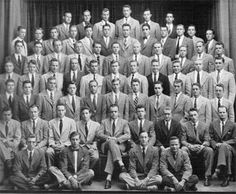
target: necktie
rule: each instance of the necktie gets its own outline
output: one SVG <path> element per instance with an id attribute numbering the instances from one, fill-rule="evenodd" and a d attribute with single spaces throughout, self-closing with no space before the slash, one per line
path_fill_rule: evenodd
<path id="1" fill-rule="evenodd" d="M 135 107 L 137 107 L 138 102 L 138 98 L 137 93 L 135 94 L 134 103 Z"/>
<path id="2" fill-rule="evenodd" d="M 134 78 L 134 73 L 132 73 L 131 82 L 131 86 L 132 84 L 132 82 Z"/>
<path id="3" fill-rule="evenodd" d="M 12 96 L 10 94 L 8 101 L 8 102 L 11 107 L 12 101 Z"/>
<path id="4" fill-rule="evenodd" d="M 140 120 L 140 132 L 143 131 L 142 120 Z"/>
<path id="5" fill-rule="evenodd" d="M 93 42 L 92 38 L 89 38 L 90 44 L 90 48 L 92 48 Z"/>
<path id="6" fill-rule="evenodd" d="M 8 76 L 8 80 L 12 78 L 11 77 L 9 73 Z"/>
<path id="7" fill-rule="evenodd" d="M 85 126 L 86 139 L 87 141 L 88 131 L 88 126 L 86 121 Z"/>
<path id="8" fill-rule="evenodd" d="M 113 137 L 115 133 L 115 128 L 116 128 L 115 124 L 115 120 L 113 120 L 112 127 Z"/>
<path id="9" fill-rule="evenodd" d="M 5 133 L 7 137 L 9 130 L 8 121 L 6 121 L 5 129 Z"/>
<path id="10" fill-rule="evenodd" d="M 180 61 L 180 66 L 182 70 L 183 62 L 183 58 L 181 56 Z"/>
<path id="11" fill-rule="evenodd" d="M 176 38 L 179 39 L 177 41 L 176 50 L 176 54 L 180 53 L 179 52 L 179 47 L 180 41 L 180 37 Z"/>
<path id="12" fill-rule="evenodd" d="M 142 150 L 143 162 L 145 161 L 145 147 L 142 147 Z"/>
<path id="13" fill-rule="evenodd" d="M 21 67 L 21 58 L 19 54 L 18 57 L 18 63 Z"/>
<path id="14" fill-rule="evenodd" d="M 168 30 L 168 35 L 170 35 L 171 34 L 171 30 L 170 25 L 167 26 Z"/>
<path id="15" fill-rule="evenodd" d="M 60 120 L 59 126 L 60 134 L 62 133 L 63 126 L 63 122 L 61 118 Z"/>
<path id="16" fill-rule="evenodd" d="M 54 101 L 53 96 L 53 92 L 50 92 L 50 98 L 52 102 Z"/>
<path id="17" fill-rule="evenodd" d="M 34 119 L 33 122 L 33 134 L 35 134 L 36 124 Z"/>
<path id="18" fill-rule="evenodd" d="M 221 135 L 223 135 L 224 131 L 224 121 L 222 121 L 222 122 Z"/>
<path id="19" fill-rule="evenodd" d="M 96 76 L 94 72 L 93 77 L 93 79 L 96 80 Z"/>
<path id="20" fill-rule="evenodd" d="M 169 131 L 169 121 L 167 119 L 166 123 L 166 127 Z"/>
<path id="21" fill-rule="evenodd" d="M 219 83 L 220 77 L 220 71 L 218 69 L 217 74 L 217 83 Z"/>
<path id="22" fill-rule="evenodd" d="M 72 96 L 72 106 L 74 113 L 76 108 L 75 103 L 75 96 Z"/>
<path id="23" fill-rule="evenodd" d="M 194 103 L 194 108 L 197 109 L 197 98 L 195 98 Z"/>
<path id="24" fill-rule="evenodd" d="M 178 94 L 175 94 L 175 98 L 174 105 L 175 107 L 177 103 L 177 100 Z"/>
<path id="25" fill-rule="evenodd" d="M 53 77 L 56 78 L 56 74 L 54 72 Z"/>
<path id="26" fill-rule="evenodd" d="M 201 59 L 201 54 L 200 55 L 199 53 L 198 58 Z"/>
<path id="27" fill-rule="evenodd" d="M 137 61 L 137 54 L 135 54 L 135 61 Z"/>
<path id="28" fill-rule="evenodd" d="M 26 103 L 28 107 L 29 105 L 29 96 L 27 94 L 26 99 Z"/>
<path id="29" fill-rule="evenodd" d="M 154 73 L 154 82 L 155 84 L 157 80 L 156 79 L 156 73 Z"/>
<path id="30" fill-rule="evenodd" d="M 81 72 L 82 70 L 82 66 L 80 54 L 78 56 L 78 61 L 80 69 Z"/>
<path id="31" fill-rule="evenodd" d="M 118 61 L 118 55 L 116 53 L 115 57 L 116 55 L 116 61 Z"/>
<path id="32" fill-rule="evenodd" d="M 125 22 L 127 25 L 128 21 L 127 20 L 129 19 L 125 18 Z"/>
<path id="33" fill-rule="evenodd" d="M 96 111 L 97 106 L 96 105 L 96 98 L 94 94 L 93 98 L 93 102 L 94 110 Z"/>
<path id="34" fill-rule="evenodd" d="M 196 125 L 196 123 L 193 124 L 194 128 L 194 130 L 197 140 L 198 138 L 198 133 Z"/>
<path id="35" fill-rule="evenodd" d="M 124 46 L 126 49 L 127 45 L 127 38 L 124 38 Z"/>
<path id="36" fill-rule="evenodd" d="M 100 56 L 98 54 L 97 58 L 98 66 L 100 66 Z"/>
<path id="37" fill-rule="evenodd" d="M 220 99 L 219 98 L 218 101 L 218 109 L 221 105 Z"/>
<path id="38" fill-rule="evenodd" d="M 175 80 L 179 79 L 178 78 L 178 74 L 176 72 L 175 74 Z"/>
<path id="39" fill-rule="evenodd" d="M 29 154 L 29 166 L 31 166 L 32 160 L 32 151 L 30 151 Z"/>
<path id="40" fill-rule="evenodd" d="M 158 109 L 159 105 L 159 96 L 156 96 L 156 109 Z"/>
<path id="41" fill-rule="evenodd" d="M 206 52 L 207 53 L 208 53 L 208 49 L 209 43 L 208 41 L 205 46 Z"/>
<path id="42" fill-rule="evenodd" d="M 201 84 L 200 83 L 200 73 L 201 72 L 197 71 L 197 83 Z"/>
<path id="43" fill-rule="evenodd" d="M 115 103 L 114 104 L 118 105 L 118 97 L 116 93 L 115 95 Z"/>
<path id="44" fill-rule="evenodd" d="M 34 75 L 32 74 L 31 80 L 32 88 L 34 88 L 34 84 L 35 80 L 34 79 Z"/>
<path id="45" fill-rule="evenodd" d="M 40 60 L 38 55 L 37 58 L 37 62 L 39 69 L 41 65 Z"/>
<path id="46" fill-rule="evenodd" d="M 161 39 L 161 43 L 163 47 L 164 44 L 164 39 Z"/>
<path id="47" fill-rule="evenodd" d="M 75 71 L 73 71 L 73 82 L 75 83 L 76 82 L 76 78 Z"/>

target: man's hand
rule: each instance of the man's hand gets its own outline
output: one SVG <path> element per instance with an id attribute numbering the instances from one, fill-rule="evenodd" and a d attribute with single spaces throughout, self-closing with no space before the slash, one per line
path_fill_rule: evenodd
<path id="1" fill-rule="evenodd" d="M 209 146 L 208 142 L 204 142 L 202 145 L 205 147 L 208 147 Z"/>
<path id="2" fill-rule="evenodd" d="M 72 176 L 69 180 L 73 189 L 78 189 L 78 184 L 77 180 L 73 177 Z"/>
<path id="3" fill-rule="evenodd" d="M 181 191 L 183 189 L 185 182 L 185 180 L 181 180 L 178 185 L 176 189 L 176 191 Z"/>
<path id="4" fill-rule="evenodd" d="M 138 188 L 139 187 L 141 186 L 141 182 L 138 177 L 136 178 L 135 179 L 135 184 Z"/>
<path id="5" fill-rule="evenodd" d="M 142 188 L 146 188 L 147 186 L 147 182 L 148 184 L 149 178 L 147 177 L 141 181 L 141 183 L 140 187 Z"/>
<path id="6" fill-rule="evenodd" d="M 32 179 L 31 177 L 31 181 L 30 179 L 29 183 L 31 186 L 35 185 L 36 179 L 34 176 Z"/>

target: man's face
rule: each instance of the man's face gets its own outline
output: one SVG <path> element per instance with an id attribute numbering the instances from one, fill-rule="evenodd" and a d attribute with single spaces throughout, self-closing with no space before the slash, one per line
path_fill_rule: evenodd
<path id="1" fill-rule="evenodd" d="M 227 119 L 227 112 L 225 107 L 220 107 L 218 110 L 220 119 L 223 120 Z"/>
<path id="2" fill-rule="evenodd" d="M 173 14 L 169 13 L 166 15 L 166 23 L 171 24 L 169 23 L 173 23 L 174 19 Z"/>
<path id="3" fill-rule="evenodd" d="M 203 43 L 199 42 L 196 44 L 197 53 L 201 54 L 203 52 L 204 48 Z"/>
<path id="4" fill-rule="evenodd" d="M 94 53 L 96 54 L 100 54 L 101 52 L 101 44 L 99 44 L 95 43 L 94 48 Z"/>
<path id="5" fill-rule="evenodd" d="M 154 50 L 155 54 L 159 54 L 158 55 L 162 54 L 162 49 L 163 51 L 162 45 L 159 43 L 155 43 L 157 44 L 154 44 L 153 48 L 154 46 Z"/>
<path id="6" fill-rule="evenodd" d="M 74 71 L 78 69 L 79 65 L 78 60 L 77 58 L 72 58 L 74 59 L 71 59 L 70 65 L 72 70 Z"/>
<path id="7" fill-rule="evenodd" d="M 182 25 L 178 25 L 180 26 L 177 26 L 176 31 L 178 36 L 182 36 L 184 34 L 184 30 L 185 31 L 183 26 Z"/>
<path id="8" fill-rule="evenodd" d="M 188 30 L 187 32 L 190 37 L 191 37 L 195 36 L 196 32 L 196 31 L 194 26 L 190 26 L 189 25 Z"/>
<path id="9" fill-rule="evenodd" d="M 161 37 L 164 38 L 168 36 L 168 31 L 167 27 L 161 27 Z"/>
<path id="10" fill-rule="evenodd" d="M 52 29 L 50 32 L 50 35 L 52 39 L 58 39 L 58 35 L 59 35 L 57 30 L 56 29 Z"/>
<path id="11" fill-rule="evenodd" d="M 112 83 L 112 88 L 114 92 L 118 92 L 120 88 L 120 82 L 118 81 L 116 81 Z"/>
<path id="12" fill-rule="evenodd" d="M 75 46 L 75 50 L 78 54 L 82 53 L 83 47 L 82 43 L 76 43 Z"/>
<path id="13" fill-rule="evenodd" d="M 215 63 L 216 70 L 222 70 L 224 66 L 224 64 L 222 60 L 221 59 L 217 59 L 216 58 Z"/>
<path id="14" fill-rule="evenodd" d="M 114 54 L 118 54 L 118 53 L 120 49 L 120 48 L 119 44 L 113 44 L 112 49 L 112 50 Z"/>
<path id="15" fill-rule="evenodd" d="M 31 63 L 28 65 L 29 72 L 33 74 L 34 73 L 36 72 L 36 68 L 37 69 L 35 64 Z"/>
<path id="16" fill-rule="evenodd" d="M 182 90 L 182 88 L 181 83 L 174 83 L 174 89 L 176 94 L 180 93 Z"/>
<path id="17" fill-rule="evenodd" d="M 22 39 L 24 39 L 26 35 L 26 29 L 20 29 L 19 33 L 18 31 L 18 36 Z"/>
<path id="18" fill-rule="evenodd" d="M 131 9 L 127 7 L 124 7 L 123 9 L 123 13 L 124 17 L 128 18 L 131 14 Z"/>
<path id="19" fill-rule="evenodd" d="M 152 15 L 150 11 L 145 11 L 143 15 L 144 20 L 147 21 L 147 22 L 151 20 L 151 17 Z"/>
<path id="20" fill-rule="evenodd" d="M 170 148 L 171 152 L 175 154 L 176 153 L 177 153 L 180 147 L 180 144 L 178 139 L 174 140 L 171 140 L 170 143 Z"/>
<path id="21" fill-rule="evenodd" d="M 146 114 L 146 112 L 144 108 L 138 108 L 137 111 L 137 115 L 139 119 L 144 119 Z"/>
<path id="22" fill-rule="evenodd" d="M 34 46 L 34 50 L 36 54 L 40 54 L 42 51 L 42 45 L 41 44 L 37 44 Z"/>
<path id="23" fill-rule="evenodd" d="M 15 83 L 11 82 L 8 82 L 6 86 L 6 91 L 9 93 L 13 93 L 15 89 Z"/>
<path id="24" fill-rule="evenodd" d="M 200 88 L 198 86 L 194 85 L 193 85 L 192 89 L 193 95 L 194 97 L 198 97 L 200 94 Z"/>
<path id="25" fill-rule="evenodd" d="M 78 147 L 80 142 L 80 138 L 79 135 L 77 135 L 73 136 L 70 140 L 71 142 L 71 146 L 74 148 L 77 148 Z"/>
<path id="26" fill-rule="evenodd" d="M 28 138 L 27 141 L 27 149 L 31 151 L 35 148 L 36 144 L 36 138 Z"/>
<path id="27" fill-rule="evenodd" d="M 54 73 L 56 73 L 58 71 L 58 67 L 59 67 L 58 61 L 52 61 L 50 67 L 50 71 Z"/>
<path id="28" fill-rule="evenodd" d="M 83 110 L 81 114 L 82 118 L 83 121 L 88 122 L 89 121 L 91 116 L 91 112 L 87 109 Z"/>
<path id="29" fill-rule="evenodd" d="M 196 72 L 197 71 L 201 71 L 203 66 L 202 61 L 195 61 L 194 65 L 195 67 Z"/>
<path id="30" fill-rule="evenodd" d="M 216 92 L 216 97 L 218 98 L 222 98 L 223 96 L 223 94 L 224 92 L 222 87 L 216 86 L 215 90 Z"/>
<path id="31" fill-rule="evenodd" d="M 86 11 L 85 13 L 84 11 L 83 17 L 84 21 L 88 23 L 90 23 L 91 16 L 90 12 Z"/>
<path id="32" fill-rule="evenodd" d="M 110 15 L 109 11 L 103 11 L 102 14 L 102 18 L 104 21 L 108 21 L 110 16 Z"/>
<path id="33" fill-rule="evenodd" d="M 12 117 L 12 113 L 9 109 L 9 111 L 4 111 L 2 115 L 3 120 L 6 121 L 10 121 Z"/>
<path id="34" fill-rule="evenodd" d="M 162 88 L 161 84 L 155 84 L 154 86 L 154 90 L 156 95 L 159 96 L 161 95 L 163 91 L 163 86 Z"/>
<path id="35" fill-rule="evenodd" d="M 73 39 L 75 39 L 77 35 L 77 28 L 74 26 L 70 28 L 70 34 Z"/>
<path id="36" fill-rule="evenodd" d="M 23 50 L 23 44 L 20 42 L 18 42 L 15 47 L 15 51 L 17 54 L 21 54 Z"/>
<path id="37" fill-rule="evenodd" d="M 77 89 L 75 84 L 70 84 L 68 87 L 68 91 L 70 95 L 75 95 L 76 93 L 76 91 Z"/>
<path id="38" fill-rule="evenodd" d="M 134 93 L 135 93 L 139 92 L 140 84 L 137 82 L 132 82 L 132 89 Z"/>
<path id="39" fill-rule="evenodd" d="M 171 112 L 171 110 L 166 110 L 168 109 L 164 110 L 164 118 L 166 121 L 170 121 L 172 117 Z"/>
<path id="40" fill-rule="evenodd" d="M 152 66 L 152 72 L 155 73 L 159 72 L 160 66 L 159 62 L 153 62 L 151 68 Z"/>
<path id="41" fill-rule="evenodd" d="M 40 29 L 36 30 L 34 36 L 35 34 L 35 39 L 37 40 L 41 40 L 43 38 L 43 34 L 42 30 L 38 30 Z"/>
<path id="42" fill-rule="evenodd" d="M 148 133 L 146 132 L 144 132 L 140 134 L 139 139 L 141 146 L 142 146 L 146 147 L 148 144 L 149 140 Z"/>
<path id="43" fill-rule="evenodd" d="M 215 47 L 215 51 L 217 55 L 222 55 L 224 53 L 224 49 L 222 45 L 216 45 Z"/>
<path id="44" fill-rule="evenodd" d="M 131 73 L 136 73 L 138 71 L 138 67 L 137 62 L 132 62 L 131 61 L 130 66 Z"/>
<path id="45" fill-rule="evenodd" d="M 91 82 L 89 85 L 90 92 L 93 94 L 96 94 L 98 89 L 98 86 L 96 82 Z"/>
<path id="46" fill-rule="evenodd" d="M 65 115 L 66 111 L 64 106 L 57 106 L 57 114 L 59 118 L 63 118 Z"/>
<path id="47" fill-rule="evenodd" d="M 50 80 L 48 83 L 48 88 L 46 88 L 50 91 L 52 91 L 56 89 L 56 80 Z"/>
<path id="48" fill-rule="evenodd" d="M 5 69 L 6 73 L 12 73 L 14 69 L 14 65 L 10 62 L 7 62 L 5 65 Z"/>
<path id="49" fill-rule="evenodd" d="M 85 31 L 86 37 L 91 38 L 93 33 L 92 28 L 90 26 L 88 29 L 87 27 Z"/>
<path id="50" fill-rule="evenodd" d="M 25 85 L 24 83 L 23 89 L 23 93 L 26 95 L 30 95 L 32 92 L 32 87 L 31 83 L 26 83 Z"/>
<path id="51" fill-rule="evenodd" d="M 214 37 L 212 30 L 207 30 L 206 33 L 206 37 L 207 41 L 209 41 L 213 39 Z"/>
<path id="52" fill-rule="evenodd" d="M 135 43 L 133 46 L 133 50 L 134 54 L 139 54 L 141 50 L 141 47 L 139 43 Z"/>
<path id="53" fill-rule="evenodd" d="M 72 19 L 72 14 L 70 13 L 65 13 L 65 16 L 64 14 L 63 19 L 66 24 L 70 24 Z"/>
<path id="54" fill-rule="evenodd" d="M 189 112 L 189 116 L 190 120 L 194 123 L 197 123 L 198 119 L 198 115 L 197 111 L 191 111 Z"/>
<path id="55" fill-rule="evenodd" d="M 55 41 L 54 44 L 54 50 L 57 54 L 58 53 L 62 51 L 62 42 L 60 41 Z"/>
<path id="56" fill-rule="evenodd" d="M 104 26 L 103 30 L 103 34 L 105 37 L 109 37 L 110 35 L 110 27 L 108 26 Z"/>
<path id="57" fill-rule="evenodd" d="M 119 114 L 118 107 L 111 107 L 110 109 L 110 113 L 111 119 L 117 119 Z"/>
<path id="58" fill-rule="evenodd" d="M 119 64 L 120 63 L 116 62 L 112 64 L 111 67 L 112 73 L 117 74 L 119 71 Z"/>
<path id="59" fill-rule="evenodd" d="M 187 48 L 185 47 L 181 47 L 179 51 L 180 58 L 181 57 L 183 58 L 186 57 L 187 53 Z"/>
<path id="60" fill-rule="evenodd" d="M 90 69 L 91 73 L 96 74 L 98 70 L 98 64 L 99 63 L 95 62 L 90 65 Z"/>
<path id="61" fill-rule="evenodd" d="M 146 26 L 144 26 L 142 27 L 143 37 L 148 37 L 150 34 L 150 29 Z"/>
<path id="62" fill-rule="evenodd" d="M 124 37 L 128 37 L 130 34 L 130 27 L 129 26 L 125 26 L 122 28 L 123 34 Z"/>
<path id="63" fill-rule="evenodd" d="M 29 112 L 30 118 L 34 120 L 38 118 L 39 116 L 39 111 L 37 107 L 33 107 L 31 108 L 30 108 Z"/>
<path id="64" fill-rule="evenodd" d="M 179 62 L 175 62 L 173 65 L 173 72 L 175 73 L 179 73 L 181 70 L 180 63 Z"/>

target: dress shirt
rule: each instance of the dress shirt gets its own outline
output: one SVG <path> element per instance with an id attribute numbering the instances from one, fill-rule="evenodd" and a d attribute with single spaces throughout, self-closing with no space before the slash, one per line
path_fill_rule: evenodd
<path id="1" fill-rule="evenodd" d="M 16 53 L 14 54 L 17 61 L 18 63 L 18 57 L 20 57 L 20 61 L 22 62 L 22 58 L 21 54 L 18 54 Z"/>
<path id="2" fill-rule="evenodd" d="M 116 54 L 112 53 L 113 59 L 115 61 L 119 61 L 119 54 Z"/>
<path id="3" fill-rule="evenodd" d="M 194 74 L 194 78 L 196 84 L 197 82 L 197 77 L 198 73 L 195 69 Z M 200 82 L 201 84 L 202 73 L 202 69 L 200 72 L 199 70 Z"/>
<path id="4" fill-rule="evenodd" d="M 64 121 L 65 123 L 64 119 L 65 120 L 63 116 L 63 118 L 59 118 L 58 116 L 58 129 L 60 129 L 60 121 L 61 119 L 64 127 Z M 63 130 L 63 127 L 62 128 Z M 62 130 L 62 132 L 63 132 L 63 131 Z"/>
<path id="5" fill-rule="evenodd" d="M 150 37 L 150 35 L 146 36 L 148 37 L 143 37 L 144 39 L 144 43 L 145 45 Z"/>
<path id="6" fill-rule="evenodd" d="M 54 91 L 49 91 L 47 88 L 47 92 L 49 96 L 50 98 L 51 96 L 51 92 L 54 100 Z"/>
<path id="7" fill-rule="evenodd" d="M 113 101 L 114 103 L 117 95 L 118 100 L 119 102 L 119 98 L 120 92 L 116 93 L 115 94 L 112 90 Z"/>
<path id="8" fill-rule="evenodd" d="M 10 95 L 13 101 L 14 95 L 12 92 L 11 94 L 6 92 L 6 96 L 9 101 L 9 99 Z"/>
<path id="9" fill-rule="evenodd" d="M 157 82 L 159 78 L 159 70 L 156 74 L 156 80 Z M 152 71 L 152 79 L 155 80 L 154 75 L 155 77 L 155 75 Z"/>
<path id="10" fill-rule="evenodd" d="M 177 102 L 179 98 L 182 93 L 183 92 L 178 93 L 176 97 L 176 95 L 175 93 L 176 98 L 176 102 Z"/>
<path id="11" fill-rule="evenodd" d="M 197 60 L 201 60 L 203 57 L 203 52 L 201 53 L 197 53 Z"/>
<path id="12" fill-rule="evenodd" d="M 32 76 L 34 76 L 34 79 L 35 79 L 35 73 L 32 74 L 32 73 L 29 72 L 28 75 L 29 76 L 29 80 L 32 82 Z M 34 81 L 35 81 L 35 80 Z"/>
<path id="13" fill-rule="evenodd" d="M 75 44 L 76 43 L 76 39 L 74 39 L 70 37 L 69 39 L 70 43 Z"/>
<path id="14" fill-rule="evenodd" d="M 76 96 L 77 95 L 73 95 L 72 97 L 72 95 L 68 94 L 70 104 L 72 104 L 72 98 L 73 96 L 75 101 L 76 103 L 76 98 L 75 100 Z"/>
<path id="15" fill-rule="evenodd" d="M 133 60 L 136 60 L 136 56 L 137 56 L 137 60 L 138 62 L 141 56 L 140 57 L 140 53 L 136 54 L 133 54 Z"/>
<path id="16" fill-rule="evenodd" d="M 124 25 L 125 23 L 129 23 L 130 19 L 130 17 L 126 18 L 124 16 L 123 21 Z"/>
<path id="17" fill-rule="evenodd" d="M 134 102 L 136 97 L 139 98 L 140 92 L 136 92 L 138 93 L 133 93 L 132 95 L 133 97 Z"/>
<path id="18" fill-rule="evenodd" d="M 167 120 L 169 121 L 165 120 L 165 126 L 166 126 L 168 130 L 170 130 L 171 122 L 171 120 Z M 167 125 L 168 122 L 168 127 Z"/>
<path id="19" fill-rule="evenodd" d="M 23 97 L 26 103 L 27 103 L 27 95 L 28 97 L 28 102 L 30 102 L 30 100 L 31 94 L 28 95 L 24 94 L 23 93 Z"/>
<path id="20" fill-rule="evenodd" d="M 8 80 L 10 74 L 10 79 L 14 78 L 13 77 L 13 72 L 9 73 L 6 73 L 6 80 Z"/>
<path id="21" fill-rule="evenodd" d="M 164 45 L 168 37 L 169 36 L 165 36 L 167 37 L 161 38 L 161 42 L 162 46 Z"/>
<path id="22" fill-rule="evenodd" d="M 95 99 L 96 105 L 97 103 L 97 98 L 98 94 L 97 93 L 95 94 L 90 94 L 91 103 L 92 102 L 93 102 L 94 97 Z"/>
<path id="23" fill-rule="evenodd" d="M 77 81 L 77 72 L 79 71 L 75 70 L 76 71 L 71 70 L 71 80 L 73 80 L 74 76 L 74 71 L 75 73 L 75 78 Z"/>
<path id="24" fill-rule="evenodd" d="M 33 158 L 34 150 L 34 149 L 30 151 L 30 150 L 27 149 L 28 159 L 30 158 L 30 152 L 33 154 L 31 155 Z"/>
<path id="25" fill-rule="evenodd" d="M 179 40 L 179 46 L 181 46 L 184 38 L 184 35 L 183 35 L 179 37 L 177 37 L 176 46 L 178 42 L 178 38 Z"/>
<path id="26" fill-rule="evenodd" d="M 173 24 L 172 23 L 170 24 L 166 24 L 166 25 L 168 29 L 168 31 L 172 32 L 173 28 Z"/>
<path id="27" fill-rule="evenodd" d="M 39 118 L 37 118 L 34 120 L 35 124 L 35 128 L 37 124 Z M 31 119 L 32 128 L 33 128 L 33 119 Z"/>
<path id="28" fill-rule="evenodd" d="M 110 74 L 112 75 L 112 80 L 115 78 L 119 78 L 119 72 L 115 74 L 114 73 Z"/>
<path id="29" fill-rule="evenodd" d="M 220 126 L 221 134 L 222 134 L 224 130 L 222 125 L 222 121 L 225 128 L 225 125 L 227 121 L 227 119 L 223 121 L 221 120 L 220 121 Z"/>
<path id="30" fill-rule="evenodd" d="M 145 151 L 145 155 L 146 154 L 148 146 L 146 146 L 144 150 Z M 142 151 L 143 151 L 143 147 L 145 146 L 140 145 Z"/>
<path id="31" fill-rule="evenodd" d="M 207 50 L 209 50 L 209 48 L 211 48 L 213 43 L 213 39 L 209 41 Z"/>

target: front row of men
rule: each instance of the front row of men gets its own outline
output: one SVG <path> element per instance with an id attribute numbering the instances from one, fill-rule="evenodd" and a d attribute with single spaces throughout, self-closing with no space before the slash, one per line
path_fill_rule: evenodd
<path id="1" fill-rule="evenodd" d="M 209 186 L 213 168 L 215 156 L 216 168 L 215 173 L 223 175 L 223 181 L 221 186 L 227 186 L 229 183 L 229 179 L 232 174 L 232 162 L 235 151 L 234 147 L 236 143 L 236 131 L 235 124 L 228 119 L 227 110 L 225 106 L 218 107 L 219 115 L 219 119 L 211 123 L 209 129 L 207 125 L 199 120 L 199 116 L 197 110 L 193 108 L 189 110 L 189 116 L 190 120 L 181 125 L 171 117 L 171 110 L 168 106 L 164 110 L 164 118 L 153 123 L 145 119 L 146 110 L 144 105 L 139 105 L 136 107 L 137 117 L 134 121 L 129 122 L 119 117 L 119 109 L 118 105 L 114 104 L 110 106 L 110 117 L 104 120 L 100 124 L 90 119 L 91 115 L 91 110 L 87 107 L 81 109 L 82 120 L 77 122 L 65 116 L 66 110 L 65 105 L 59 103 L 56 108 L 57 110 L 57 117 L 49 122 L 49 127 L 45 121 L 39 118 L 39 111 L 37 106 L 33 105 L 30 109 L 30 119 L 22 123 L 22 130 L 20 130 L 20 123 L 12 119 L 11 109 L 7 108 L 3 109 L 3 119 L 1 123 L 0 156 L 7 165 L 14 155 L 11 153 L 17 152 L 19 143 L 22 138 L 21 146 L 26 148 L 16 154 L 13 167 L 13 173 L 10 179 L 13 184 L 22 189 L 35 188 L 42 187 L 47 188 L 51 187 L 44 182 L 52 176 L 59 183 L 59 187 L 63 187 L 77 189 L 81 189 L 81 184 L 90 184 L 94 174 L 93 170 L 99 158 L 98 149 L 107 155 L 107 159 L 105 167 L 105 171 L 107 175 L 105 183 L 105 189 L 111 188 L 111 181 L 115 165 L 118 164 L 121 172 L 120 177 L 126 184 L 126 189 L 157 189 L 161 183 L 167 186 L 166 189 L 179 191 L 184 190 L 196 190 L 195 186 L 199 179 L 193 174 L 189 156 L 195 155 L 199 155 L 204 158 L 205 174 L 204 186 Z M 129 174 L 122 159 L 122 154 L 129 152 Z M 48 175 L 46 172 L 47 167 L 46 162 L 48 165 Z M 182 143 L 182 150 L 178 149 Z M 49 143 L 47 148 L 47 140 Z"/>

